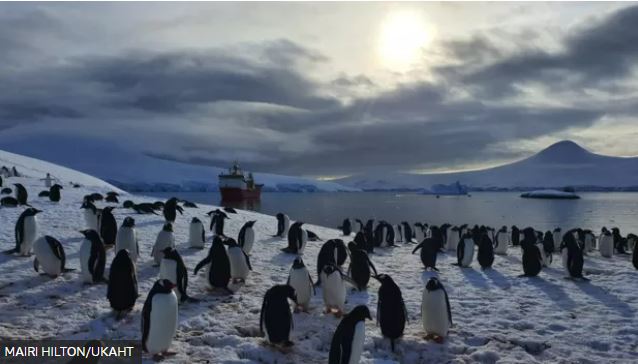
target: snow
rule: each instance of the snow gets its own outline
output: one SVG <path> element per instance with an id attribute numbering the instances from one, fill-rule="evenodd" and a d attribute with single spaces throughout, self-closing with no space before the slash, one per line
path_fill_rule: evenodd
<path id="1" fill-rule="evenodd" d="M 407 173 L 376 175 L 356 175 L 334 181 L 342 184 L 367 190 L 417 190 L 437 184 L 450 184 L 457 181 L 473 189 L 526 189 L 577 187 L 581 190 L 616 189 L 638 189 L 638 157 L 617 157 L 598 155 L 588 151 L 571 141 L 562 141 L 552 145 L 531 157 L 512 163 L 488 169 L 451 173 L 411 174 Z"/>
<path id="2" fill-rule="evenodd" d="M 580 197 L 574 193 L 556 190 L 548 189 L 542 190 L 536 190 L 521 194 L 521 197 L 528 198 L 540 198 L 561 199 L 576 199 Z"/>
<path id="3" fill-rule="evenodd" d="M 536 278 L 517 278 L 522 271 L 519 249 L 510 248 L 508 256 L 495 256 L 494 269 L 481 271 L 476 260 L 465 270 L 450 264 L 456 260 L 454 254 L 440 254 L 437 262 L 438 276 L 449 293 L 454 324 L 446 341 L 440 344 L 424 340 L 420 315 L 421 296 L 426 280 L 435 273 L 422 271 L 419 256 L 410 254 L 413 247 L 400 244 L 395 248 L 377 249 L 371 257 L 379 272 L 390 274 L 402 290 L 409 315 L 405 336 L 397 344 L 397 353 L 391 353 L 389 341 L 382 338 L 374 320 L 366 322 L 366 338 L 361 362 L 366 364 L 413 363 L 575 363 L 629 363 L 638 361 L 638 292 L 635 288 L 637 275 L 627 256 L 602 257 L 596 252 L 586 258 L 585 270 L 591 282 L 566 280 L 558 258 Z M 194 215 L 207 222 L 205 214 L 216 206 L 201 206 L 196 209 L 186 208 L 174 225 L 176 244 L 189 270 L 189 294 L 202 302 L 180 304 L 177 334 L 170 349 L 178 354 L 164 363 L 326 363 L 332 335 L 339 320 L 323 313 L 321 288 L 311 300 L 310 313 L 294 314 L 293 349 L 286 355 L 264 344 L 258 333 L 260 307 L 265 291 L 273 285 L 285 283 L 294 257 L 278 250 L 287 245 L 286 240 L 272 237 L 276 229 L 275 217 L 240 210 L 226 221 L 226 234 L 235 238 L 244 222 L 255 219 L 255 244 L 251 254 L 253 269 L 245 284 L 232 296 L 206 291 L 205 275 L 191 276 L 195 265 L 207 254 L 211 238 L 209 231 L 205 250 L 188 249 L 189 222 Z M 0 255 L 0 338 L 140 339 L 140 312 L 147 293 L 158 276 L 159 268 L 153 266 L 150 250 L 164 222 L 161 216 L 135 214 L 118 207 L 114 212 L 119 225 L 129 215 L 136 219 L 141 255 L 137 264 L 141 296 L 130 314 L 122 321 L 115 321 L 107 300 L 105 284 L 83 285 L 78 271 L 54 279 L 39 275 L 32 268 L 33 258 Z M 81 188 L 63 189 L 61 202 L 57 204 L 35 197 L 43 185 L 35 171 L 43 168 L 33 163 L 33 178 L 21 178 L 29 191 L 31 204 L 45 211 L 39 216 L 40 232 L 54 236 L 63 243 L 67 256 L 67 267 L 79 269 L 80 230 L 84 225 L 80 202 L 85 193 L 108 190 L 108 184 L 87 178 Z M 0 242 L 3 250 L 13 247 L 13 226 L 22 208 L 1 208 Z M 367 304 L 375 318 L 378 283 L 373 279 L 367 292 L 348 292 L 347 311 L 360 304 Z M 316 280 L 316 257 L 322 242 L 308 242 L 303 259 Z M 324 240 L 341 237 L 339 231 L 329 228 L 306 225 Z M 79 180 L 83 175 L 47 164 L 45 169 L 55 175 Z M 137 202 L 153 200 L 142 196 L 126 196 Z M 113 250 L 107 254 L 107 270 L 113 257 Z M 17 166 L 27 171 L 31 166 Z"/>

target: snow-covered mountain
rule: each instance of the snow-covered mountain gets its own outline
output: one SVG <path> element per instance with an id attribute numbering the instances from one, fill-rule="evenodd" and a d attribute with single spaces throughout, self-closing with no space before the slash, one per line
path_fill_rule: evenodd
<path id="1" fill-rule="evenodd" d="M 451 173 L 418 174 L 372 175 L 356 175 L 334 181 L 342 184 L 367 190 L 424 189 L 436 184 L 449 184 L 457 181 L 474 189 L 519 189 L 575 187 L 581 190 L 612 189 L 638 189 L 638 157 L 616 157 L 593 154 L 572 141 L 561 141 L 528 158 L 509 164 L 482 170 Z"/>

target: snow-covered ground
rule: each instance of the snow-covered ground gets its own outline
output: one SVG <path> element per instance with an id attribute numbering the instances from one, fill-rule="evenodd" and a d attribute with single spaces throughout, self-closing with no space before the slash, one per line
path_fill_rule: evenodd
<path id="1" fill-rule="evenodd" d="M 602 258 L 597 254 L 586 258 L 585 269 L 591 282 L 577 282 L 565 279 L 558 258 L 536 278 L 517 278 L 522 272 L 519 249 L 511 248 L 508 256 L 497 256 L 492 270 L 481 271 L 475 260 L 471 268 L 463 269 L 450 265 L 456 260 L 452 254 L 438 255 L 439 277 L 448 290 L 455 325 L 443 345 L 424 340 L 420 319 L 420 301 L 425 282 L 434 273 L 422 271 L 419 255 L 410 255 L 414 245 L 400 245 L 394 249 L 378 249 L 371 257 L 379 272 L 391 275 L 402 291 L 410 315 L 404 338 L 398 343 L 396 354 L 390 351 L 389 341 L 382 339 L 375 321 L 366 322 L 367 334 L 362 362 L 379 364 L 394 363 L 633 363 L 638 361 L 638 292 L 636 283 L 638 276 L 627 257 Z M 209 232 L 206 250 L 187 250 L 188 223 L 193 216 L 203 217 L 215 206 L 201 206 L 178 217 L 174 227 L 177 246 L 189 270 L 189 293 L 202 302 L 185 304 L 179 308 L 179 327 L 171 349 L 178 353 L 166 363 L 326 363 L 332 335 L 340 320 L 324 314 L 320 288 L 312 301 L 310 313 L 295 314 L 292 338 L 295 344 L 291 352 L 285 354 L 264 345 L 264 339 L 257 336 L 261 303 L 265 291 L 273 285 L 285 283 L 294 257 L 279 250 L 287 244 L 284 240 L 272 237 L 276 226 L 275 217 L 244 211 L 229 215 L 225 233 L 234 238 L 245 221 L 255 219 L 256 241 L 251 257 L 254 270 L 243 287 L 231 296 L 207 292 L 204 275 L 192 276 L 193 268 L 207 253 L 211 237 Z M 129 316 L 120 322 L 115 321 L 106 298 L 106 284 L 84 286 L 77 271 L 54 279 L 37 274 L 32 268 L 33 258 L 0 255 L 0 338 L 140 339 L 140 314 L 144 300 L 160 270 L 152 266 L 151 248 L 163 223 L 162 216 L 138 215 L 126 209 L 114 209 L 118 225 L 129 214 L 136 219 L 141 255 L 138 265 L 138 276 L 141 296 Z M 28 187 L 31 204 L 45 211 L 39 217 L 40 233 L 54 236 L 62 242 L 68 258 L 68 267 L 79 269 L 79 249 L 84 221 L 79 208 L 83 194 L 112 190 L 110 185 L 97 181 L 83 180 L 84 188 L 64 188 L 60 204 L 36 197 L 43 184 L 35 172 L 30 178 L 4 179 L 6 184 L 19 180 Z M 4 250 L 14 247 L 13 228 L 22 208 L 0 208 L 0 248 Z M 378 283 L 372 282 L 367 292 L 350 292 L 346 310 L 360 304 L 367 304 L 375 318 Z M 309 242 L 303 259 L 316 280 L 316 257 L 322 242 Z M 80 182 L 81 174 L 50 165 L 41 172 L 50 172 L 68 183 L 68 177 Z M 315 226 L 306 226 L 324 240 L 342 237 L 338 230 Z M 138 202 L 154 200 L 140 196 L 122 196 Z M 107 270 L 114 255 L 111 250 L 107 256 Z"/>

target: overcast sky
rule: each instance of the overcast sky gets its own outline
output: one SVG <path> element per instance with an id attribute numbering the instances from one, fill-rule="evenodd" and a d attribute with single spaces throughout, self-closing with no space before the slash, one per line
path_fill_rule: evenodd
<path id="1" fill-rule="evenodd" d="M 481 168 L 519 159 L 562 139 L 571 139 L 598 153 L 623 156 L 638 155 L 638 6 L 626 3 L 144 3 L 2 3 L 0 9 L 0 146 L 27 152 L 30 140 L 55 146 L 56 138 L 83 138 L 83 154 L 92 141 L 158 158 L 226 167 L 231 159 L 239 159 L 246 168 L 256 171 L 322 177 L 341 176 L 367 172 L 444 171 Z M 50 155 L 54 162 L 63 162 L 64 156 Z"/>

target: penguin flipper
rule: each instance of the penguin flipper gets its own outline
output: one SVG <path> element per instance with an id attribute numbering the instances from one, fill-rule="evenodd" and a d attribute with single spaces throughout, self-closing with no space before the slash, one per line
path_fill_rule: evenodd
<path id="1" fill-rule="evenodd" d="M 39 272 L 39 262 L 37 258 L 35 258 L 34 261 L 33 265 L 36 272 Z"/>
<path id="2" fill-rule="evenodd" d="M 423 248 L 423 242 L 419 244 L 414 248 L 414 251 L 413 249 L 412 254 L 415 254 L 418 250 Z"/>
<path id="3" fill-rule="evenodd" d="M 18 248 L 14 248 L 12 249 L 11 249 L 3 251 L 3 254 L 10 255 L 15 253 L 19 251 L 19 249 Z"/>
<path id="4" fill-rule="evenodd" d="M 197 264 L 194 271 L 194 275 L 197 275 L 197 272 L 203 267 L 207 264 L 209 264 L 211 261 L 212 260 L 210 256 L 209 256 L 205 258 Z"/>

